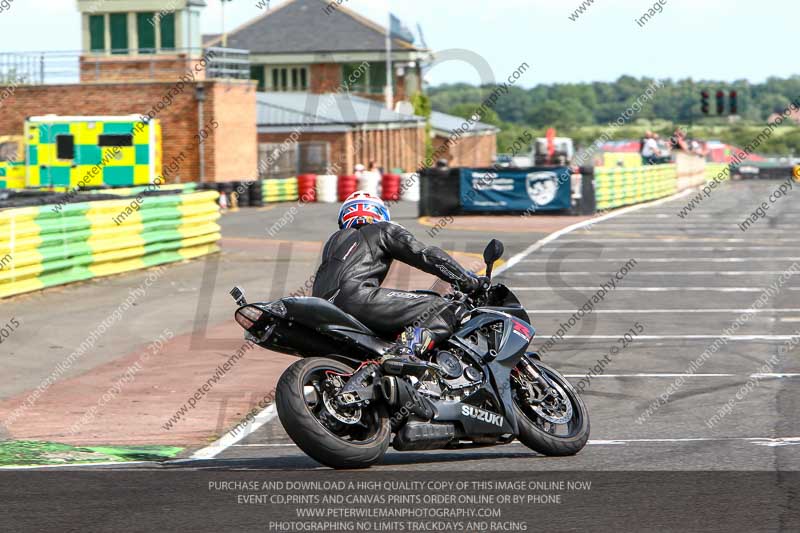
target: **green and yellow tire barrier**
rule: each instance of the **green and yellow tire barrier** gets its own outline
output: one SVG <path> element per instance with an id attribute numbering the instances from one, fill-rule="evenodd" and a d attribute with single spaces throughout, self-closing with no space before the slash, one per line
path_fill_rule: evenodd
<path id="1" fill-rule="evenodd" d="M 672 195 L 678 190 L 676 165 L 671 164 L 636 167 L 632 168 L 610 167 L 599 167 L 595 169 L 595 189 L 597 209 L 602 210 L 640 203 Z"/>
<path id="2" fill-rule="evenodd" d="M 706 166 L 705 177 L 707 181 L 711 180 L 722 174 L 729 165 L 726 163 L 707 163 Z M 729 173 L 725 173 L 720 181 L 726 180 L 730 177 Z"/>
<path id="3" fill-rule="evenodd" d="M 217 252 L 217 243 L 221 236 L 217 221 L 220 216 L 216 190 L 194 193 L 143 197 L 140 205 L 132 198 L 62 205 L 59 211 L 52 205 L 0 210 L 0 298 L 64 284 L 185 260 Z"/>
<path id="4" fill-rule="evenodd" d="M 295 201 L 299 198 L 297 177 L 282 179 L 269 179 L 263 180 L 262 187 L 263 199 L 265 203 L 269 203 L 291 201 Z"/>

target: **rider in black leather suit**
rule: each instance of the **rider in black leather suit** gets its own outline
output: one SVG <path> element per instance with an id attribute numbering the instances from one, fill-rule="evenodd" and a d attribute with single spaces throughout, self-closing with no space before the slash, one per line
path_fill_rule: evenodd
<path id="1" fill-rule="evenodd" d="M 463 312 L 459 306 L 439 296 L 380 288 L 394 259 L 400 261 L 455 285 L 463 292 L 470 293 L 479 288 L 480 280 L 439 248 L 425 245 L 416 240 L 411 233 L 401 226 L 391 222 L 382 221 L 342 229 L 330 237 L 324 248 L 322 263 L 317 272 L 313 288 L 313 296 L 329 300 L 341 309 L 355 317 L 372 330 L 385 337 L 395 336 L 410 326 L 422 330 L 422 336 L 418 331 L 416 342 L 422 345 L 410 348 L 420 354 L 453 334 Z"/>

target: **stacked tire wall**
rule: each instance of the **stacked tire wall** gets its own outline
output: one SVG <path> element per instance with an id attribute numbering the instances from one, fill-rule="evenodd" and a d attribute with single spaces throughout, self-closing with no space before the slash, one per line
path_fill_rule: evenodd
<path id="1" fill-rule="evenodd" d="M 264 203 L 295 201 L 299 198 L 298 179 L 294 177 L 283 179 L 269 179 L 261 181 L 263 194 L 262 198 Z"/>
<path id="2" fill-rule="evenodd" d="M 678 191 L 678 177 L 676 165 L 672 164 L 664 164 L 629 168 L 617 167 L 599 167 L 594 169 L 594 184 L 596 199 L 596 209 L 602 210 L 631 205 L 664 197 L 674 194 Z"/>
<path id="3" fill-rule="evenodd" d="M 0 210 L 0 258 L 4 258 L 0 272 L 0 299 L 48 287 L 110 275 L 198 257 L 217 252 L 220 237 L 218 193 L 214 191 L 172 194 L 65 204 L 54 204 Z M 138 210 L 133 207 L 137 201 Z"/>

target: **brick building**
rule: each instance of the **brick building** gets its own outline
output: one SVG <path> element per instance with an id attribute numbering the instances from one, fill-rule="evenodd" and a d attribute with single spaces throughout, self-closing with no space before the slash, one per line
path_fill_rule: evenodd
<path id="1" fill-rule="evenodd" d="M 223 44 L 250 52 L 251 78 L 258 81 L 260 109 L 271 102 L 277 107 L 287 105 L 297 115 L 289 117 L 276 112 L 259 114 L 259 143 L 281 143 L 283 134 L 298 126 L 291 121 L 308 122 L 308 115 L 318 113 L 314 125 L 304 129 L 301 141 L 328 142 L 331 163 L 352 173 L 352 163 L 365 163 L 373 159 L 388 169 L 417 170 L 423 162 L 424 135 L 418 145 L 419 132 L 397 132 L 418 119 L 397 120 L 397 115 L 384 117 L 386 121 L 374 123 L 366 115 L 380 108 L 366 109 L 363 98 L 384 102 L 386 80 L 386 40 L 388 30 L 350 10 L 340 3 L 321 0 L 290 0 L 228 33 L 226 39 L 219 35 L 204 37 L 206 46 Z M 475 124 L 456 135 L 465 121 L 460 118 L 436 112 L 431 117 L 432 142 L 439 158 L 448 159 L 453 166 L 489 166 L 496 155 L 496 128 L 482 123 Z M 410 109 L 409 99 L 415 93 L 423 91 L 421 68 L 434 57 L 426 47 L 414 45 L 413 36 L 402 38 L 392 33 L 392 77 L 394 109 L 406 112 Z M 336 101 L 335 110 L 357 108 L 363 113 L 330 114 L 335 109 L 321 110 L 320 101 L 308 95 L 327 94 Z M 341 96 L 342 91 L 358 97 L 349 102 Z M 281 93 L 299 96 L 281 98 Z"/>
<path id="2" fill-rule="evenodd" d="M 204 37 L 204 46 L 225 46 L 250 51 L 251 78 L 258 81 L 259 90 L 271 92 L 296 92 L 329 93 L 344 88 L 355 94 L 384 102 L 384 90 L 387 83 L 386 41 L 387 29 L 335 2 L 320 0 L 290 0 L 275 7 L 223 36 L 217 35 Z M 410 99 L 413 94 L 422 90 L 421 71 L 423 64 L 431 59 L 430 51 L 409 41 L 414 36 L 398 37 L 395 32 L 391 37 L 392 80 L 394 103 Z M 362 75 L 352 76 L 361 69 Z"/>
<path id="3" fill-rule="evenodd" d="M 496 136 L 499 129 L 493 126 L 479 122 L 474 122 L 470 125 L 465 119 L 433 111 L 431 117 L 431 123 L 433 138 L 433 149 L 438 159 L 447 159 L 450 167 L 485 167 L 490 165 L 495 159 L 497 152 L 497 141 Z"/>

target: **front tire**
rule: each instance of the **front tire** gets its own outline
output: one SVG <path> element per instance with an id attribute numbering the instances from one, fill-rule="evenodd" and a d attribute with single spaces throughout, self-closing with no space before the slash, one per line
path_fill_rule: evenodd
<path id="1" fill-rule="evenodd" d="M 590 425 L 588 413 L 585 403 L 566 378 L 554 369 L 538 361 L 534 361 L 538 371 L 544 374 L 560 388 L 559 395 L 564 394 L 564 399 L 569 401 L 572 415 L 569 421 L 560 425 L 552 422 L 542 417 L 540 407 L 538 413 L 528 404 L 520 398 L 519 390 L 514 390 L 514 407 L 518 422 L 519 432 L 518 439 L 527 447 L 546 456 L 569 456 L 574 455 L 581 451 L 588 441 L 590 432 Z M 520 365 L 520 373 L 525 365 Z"/>
<path id="2" fill-rule="evenodd" d="M 349 427 L 326 415 L 330 413 L 319 391 L 319 382 L 324 378 L 326 370 L 349 375 L 354 370 L 343 363 L 323 358 L 299 359 L 282 374 L 276 389 L 276 406 L 281 423 L 289 436 L 307 455 L 326 466 L 338 469 L 366 468 L 380 461 L 388 448 L 391 438 L 390 420 L 374 407 L 362 411 L 360 417 L 365 420 L 357 427 Z M 307 387 L 315 387 L 316 392 L 311 394 L 306 393 Z"/>

